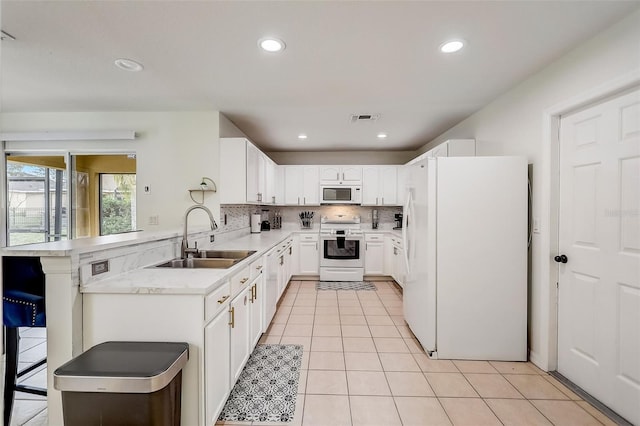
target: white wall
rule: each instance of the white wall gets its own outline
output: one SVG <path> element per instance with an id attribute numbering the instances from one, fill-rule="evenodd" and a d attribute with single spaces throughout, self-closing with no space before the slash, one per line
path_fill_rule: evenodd
<path id="1" fill-rule="evenodd" d="M 136 141 L 23 142 L 6 142 L 7 150 L 68 150 L 72 152 L 135 152 L 137 156 L 137 221 L 139 229 L 180 229 L 184 212 L 192 203 L 187 188 L 196 188 L 204 175 L 219 183 L 219 124 L 217 111 L 198 112 L 99 112 L 65 113 L 5 113 L 0 115 L 0 128 L 5 132 L 54 130 L 105 130 L 110 129 L 133 130 L 137 133 Z M 209 224 L 205 212 L 195 211 L 189 217 L 189 227 Z M 219 204 L 217 194 L 208 193 L 204 204 L 210 208 L 218 222 Z M 159 226 L 149 225 L 149 216 L 159 216 Z M 150 194 L 143 194 L 143 188 L 147 184 L 151 189 Z"/>
<path id="2" fill-rule="evenodd" d="M 544 141 L 549 139 L 544 123 L 544 112 L 558 105 L 587 93 L 597 87 L 640 70 L 640 12 L 637 12 L 585 43 L 534 75 L 420 149 L 418 153 L 424 152 L 444 140 L 458 138 L 476 138 L 479 155 L 524 155 L 533 166 L 533 201 L 534 216 L 541 219 L 541 232 L 533 236 L 533 257 L 531 314 L 532 320 L 531 359 L 543 368 L 554 367 L 556 353 L 555 344 L 555 305 L 555 279 L 550 282 L 549 273 L 554 274 L 555 266 L 551 261 L 549 242 L 555 240 L 553 233 L 558 233 L 552 226 L 551 211 L 558 207 L 549 204 L 553 188 L 548 188 L 551 159 Z"/>

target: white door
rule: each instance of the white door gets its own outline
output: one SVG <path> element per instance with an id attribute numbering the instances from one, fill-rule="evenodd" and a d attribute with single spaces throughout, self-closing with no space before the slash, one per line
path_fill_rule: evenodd
<path id="1" fill-rule="evenodd" d="M 566 377 L 634 424 L 640 423 L 640 90 L 634 91 L 561 118 L 560 147 L 560 186 L 559 263 L 558 347 L 558 371 Z"/>

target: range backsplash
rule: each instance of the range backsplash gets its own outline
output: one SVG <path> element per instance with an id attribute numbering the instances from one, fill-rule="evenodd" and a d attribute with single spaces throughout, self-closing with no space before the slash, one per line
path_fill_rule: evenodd
<path id="1" fill-rule="evenodd" d="M 250 215 L 254 213 L 260 213 L 264 210 L 268 210 L 271 224 L 275 213 L 279 211 L 281 215 L 283 228 L 295 228 L 300 227 L 299 214 L 304 211 L 314 212 L 314 227 L 319 227 L 320 216 L 343 214 L 349 216 L 360 215 L 363 227 L 366 229 L 371 227 L 373 209 L 378 211 L 379 229 L 392 229 L 395 225 L 395 214 L 403 212 L 401 207 L 368 207 L 343 205 L 321 206 L 262 206 L 240 205 L 221 205 L 220 210 L 220 222 L 218 232 L 223 233 L 242 229 L 250 227 Z"/>

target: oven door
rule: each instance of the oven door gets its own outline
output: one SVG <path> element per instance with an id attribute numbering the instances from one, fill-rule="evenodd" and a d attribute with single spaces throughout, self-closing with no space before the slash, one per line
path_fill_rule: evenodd
<path id="1" fill-rule="evenodd" d="M 342 237 L 333 235 L 331 236 L 321 236 L 321 250 L 320 267 L 364 267 L 364 260 L 361 253 L 362 242 L 362 238 L 358 237 Z"/>

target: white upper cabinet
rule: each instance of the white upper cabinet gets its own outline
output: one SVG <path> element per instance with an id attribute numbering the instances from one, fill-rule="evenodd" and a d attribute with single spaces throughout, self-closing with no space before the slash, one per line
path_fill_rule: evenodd
<path id="1" fill-rule="evenodd" d="M 318 166 L 309 165 L 307 166 L 284 166 L 284 172 L 285 190 L 284 201 L 286 205 L 319 205 Z"/>
<path id="2" fill-rule="evenodd" d="M 475 139 L 450 139 L 438 145 L 426 153 L 428 157 L 449 157 L 472 156 L 476 156 L 476 146 Z"/>
<path id="3" fill-rule="evenodd" d="M 402 200 L 398 200 L 397 193 L 397 170 L 398 166 L 392 165 L 385 165 L 381 166 L 362 166 L 362 205 L 382 206 L 385 205 L 398 205 L 402 203 Z"/>
<path id="4" fill-rule="evenodd" d="M 244 138 L 220 138 L 220 183 L 219 188 L 221 204 L 274 204 L 275 190 L 275 163 L 248 140 Z"/>
<path id="5" fill-rule="evenodd" d="M 358 185 L 362 183 L 363 166 L 328 166 L 324 165 L 319 167 L 320 179 L 320 184 L 353 185 Z"/>

